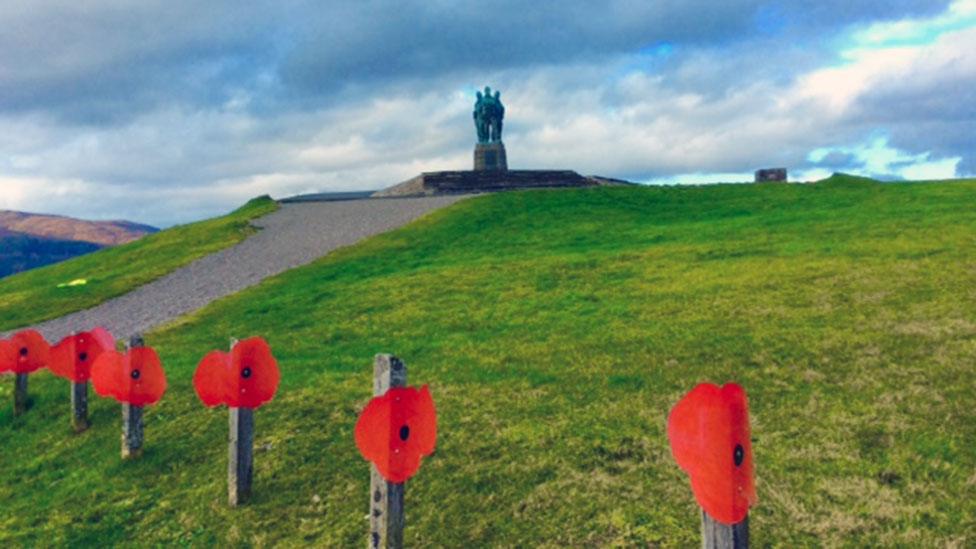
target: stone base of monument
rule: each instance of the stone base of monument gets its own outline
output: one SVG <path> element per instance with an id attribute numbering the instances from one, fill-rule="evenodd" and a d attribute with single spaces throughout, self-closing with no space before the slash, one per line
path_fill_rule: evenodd
<path id="1" fill-rule="evenodd" d="M 499 141 L 491 143 L 477 143 L 474 152 L 474 168 L 476 171 L 487 170 L 507 170 L 507 162 L 506 151 L 503 143 Z"/>
<path id="2" fill-rule="evenodd" d="M 627 185 L 632 183 L 608 178 L 594 177 L 585 177 L 571 170 L 480 170 L 478 171 L 454 171 L 426 172 L 399 184 L 374 193 L 372 197 L 395 197 L 426 196 L 446 194 L 461 194 L 542 188 L 590 187 L 612 185 Z"/>

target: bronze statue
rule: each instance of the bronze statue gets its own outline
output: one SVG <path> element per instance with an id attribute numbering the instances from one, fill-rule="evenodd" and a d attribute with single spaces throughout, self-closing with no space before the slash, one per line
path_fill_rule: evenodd
<path id="1" fill-rule="evenodd" d="M 479 143 L 501 142 L 502 122 L 504 115 L 504 107 L 500 100 L 500 92 L 496 91 L 493 96 L 490 87 L 486 86 L 483 95 L 480 91 L 476 93 L 476 100 L 473 115 Z"/>
<path id="2" fill-rule="evenodd" d="M 476 94 L 476 101 L 473 114 L 474 122 L 476 127 L 477 139 L 478 143 L 487 143 L 489 140 L 488 126 L 487 121 L 484 115 L 483 102 L 484 102 L 482 92 L 478 91 Z"/>

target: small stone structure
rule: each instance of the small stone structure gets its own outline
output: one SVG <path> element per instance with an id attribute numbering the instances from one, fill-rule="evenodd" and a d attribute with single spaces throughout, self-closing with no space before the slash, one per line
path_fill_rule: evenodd
<path id="1" fill-rule="evenodd" d="M 755 172 L 755 182 L 787 182 L 787 168 L 768 168 L 766 169 L 760 169 Z"/>

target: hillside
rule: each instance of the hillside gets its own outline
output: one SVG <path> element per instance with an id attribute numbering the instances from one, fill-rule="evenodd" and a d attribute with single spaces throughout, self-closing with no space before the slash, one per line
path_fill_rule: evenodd
<path id="1" fill-rule="evenodd" d="M 146 416 L 146 454 L 139 462 L 119 462 L 119 405 L 99 398 L 90 403 L 94 428 L 80 436 L 70 436 L 66 383 L 44 372 L 31 378 L 35 407 L 23 417 L 12 418 L 10 383 L 0 384 L 0 458 L 1 544 L 273 545 L 360 546 L 365 538 L 369 470 L 352 443 L 353 423 L 371 393 L 371 361 L 375 352 L 396 352 L 408 365 L 411 384 L 430 384 L 440 414 L 438 448 L 407 487 L 407 546 L 696 546 L 700 521 L 686 479 L 670 457 L 665 434 L 666 413 L 697 381 L 739 381 L 749 393 L 759 503 L 750 516 L 755 546 L 969 546 L 976 542 L 976 409 L 976 293 L 976 181 L 882 184 L 839 177 L 816 184 L 592 189 L 503 193 L 470 199 L 239 293 L 147 337 L 166 363 L 170 391 Z M 237 511 L 225 507 L 227 411 L 204 409 L 192 391 L 191 375 L 205 352 L 254 333 L 267 337 L 283 371 L 278 398 L 256 413 L 255 500 Z"/>
<path id="2" fill-rule="evenodd" d="M 162 276 L 195 259 L 233 245 L 254 232 L 249 221 L 277 209 L 277 204 L 267 196 L 253 200 L 228 215 L 195 223 L 174 227 L 125 244 L 101 250 L 52 265 L 16 274 L 0 280 L 0 332 L 36 323 L 88 308 Z M 58 286 L 77 279 L 87 280 L 85 285 L 68 287 Z"/>
<path id="3" fill-rule="evenodd" d="M 106 247 L 127 243 L 159 230 L 153 227 L 125 221 L 88 221 L 61 216 L 27 213 L 0 209 L 0 277 L 59 262 Z"/>
<path id="4" fill-rule="evenodd" d="M 5 210 L 0 210 L 0 228 L 37 237 L 93 243 L 102 246 L 112 246 L 126 243 L 158 231 L 156 227 L 125 221 L 88 221 L 62 216 L 30 213 Z"/>

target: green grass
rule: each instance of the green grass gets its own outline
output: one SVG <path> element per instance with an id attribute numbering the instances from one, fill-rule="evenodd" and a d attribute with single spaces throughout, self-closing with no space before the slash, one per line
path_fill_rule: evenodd
<path id="1" fill-rule="evenodd" d="M 406 360 L 412 384 L 430 384 L 439 410 L 439 447 L 407 487 L 407 546 L 445 547 L 514 546 L 695 546 L 700 522 L 687 480 L 670 456 L 665 433 L 666 415 L 675 402 L 698 381 L 740 382 L 749 392 L 759 501 L 749 517 L 755 546 L 971 546 L 976 544 L 976 269 L 976 181 L 880 184 L 839 177 L 818 184 L 598 189 L 505 193 L 470 199 L 225 299 L 146 338 L 160 351 L 171 380 L 168 395 L 147 413 L 147 455 L 133 464 L 119 462 L 119 406 L 103 399 L 90 403 L 95 427 L 78 437 L 69 433 L 67 384 L 44 373 L 31 378 L 35 407 L 24 417 L 12 418 L 10 381 L 0 386 L 0 503 L 0 545 L 273 545 L 362 546 L 367 532 L 368 467 L 353 446 L 352 428 L 370 394 L 372 356 L 392 351 Z M 195 400 L 191 374 L 205 352 L 254 333 L 268 338 L 284 374 L 278 397 L 256 413 L 255 501 L 239 510 L 226 508 L 226 409 L 208 410 Z"/>
<path id="2" fill-rule="evenodd" d="M 267 196 L 251 200 L 240 208 L 225 216 L 173 228 L 153 234 L 127 244 L 102 250 L 66 261 L 0 279 L 0 332 L 38 323 L 94 306 L 162 276 L 194 260 L 240 242 L 254 231 L 248 221 L 274 211 L 278 204 Z M 69 282 L 76 279 L 87 279 L 87 285 L 58 288 L 58 284 Z"/>

